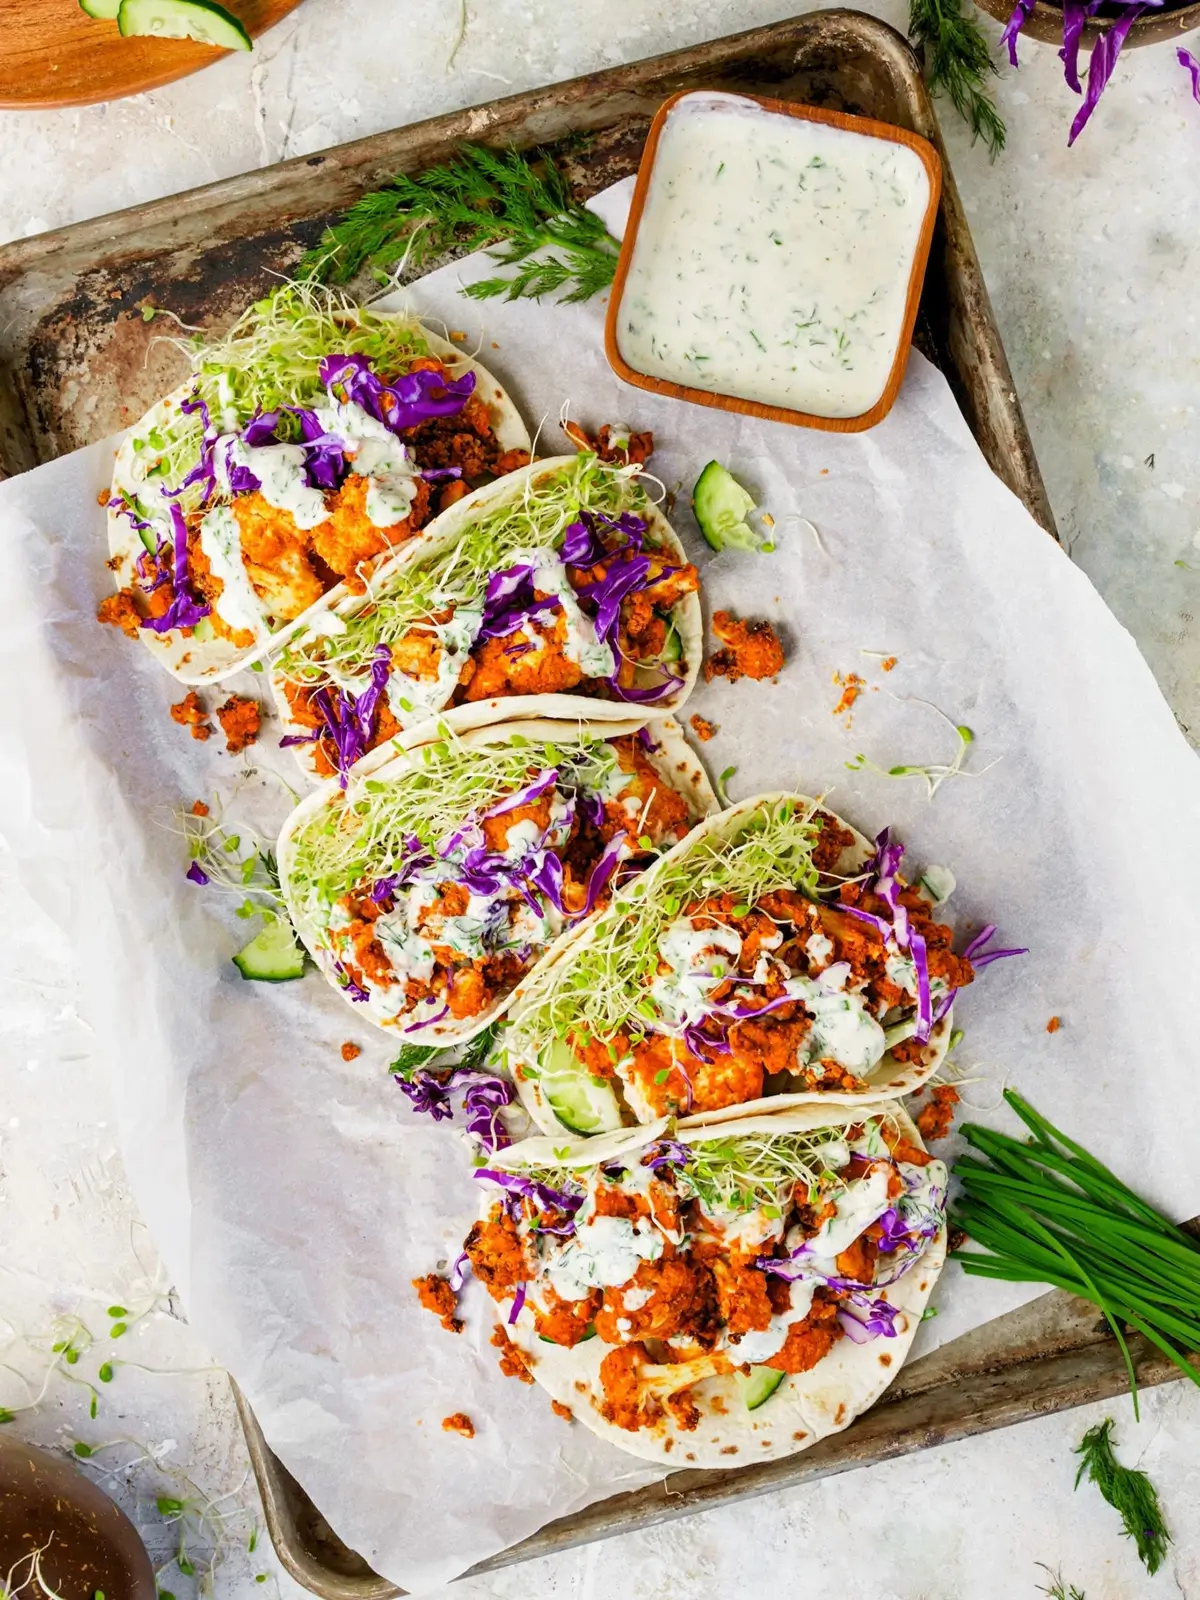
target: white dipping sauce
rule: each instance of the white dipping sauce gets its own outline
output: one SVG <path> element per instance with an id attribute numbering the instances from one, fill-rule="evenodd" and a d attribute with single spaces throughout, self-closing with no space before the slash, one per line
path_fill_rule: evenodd
<path id="1" fill-rule="evenodd" d="M 902 333 L 910 277 L 930 193 L 930 179 L 917 151 L 892 141 L 769 111 L 739 96 L 704 92 L 678 102 L 663 126 L 619 310 L 616 343 L 625 362 L 639 372 L 693 387 L 833 418 L 858 417 L 878 403 L 888 382 Z"/>

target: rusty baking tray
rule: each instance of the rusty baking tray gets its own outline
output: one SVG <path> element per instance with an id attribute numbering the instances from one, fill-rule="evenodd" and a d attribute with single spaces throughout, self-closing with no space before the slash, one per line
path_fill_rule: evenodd
<path id="1" fill-rule="evenodd" d="M 916 59 L 902 37 L 880 21 L 849 10 L 806 14 L 760 29 L 468 109 L 0 248 L 0 475 L 17 473 L 121 429 L 180 379 L 179 359 L 142 308 L 165 307 L 190 326 L 219 327 L 279 279 L 346 205 L 399 170 L 415 171 L 445 159 L 462 140 L 553 148 L 582 198 L 635 170 L 652 115 L 664 98 L 686 87 L 741 89 L 869 116 L 917 131 L 936 143 L 945 166 L 942 199 L 915 340 L 946 376 L 988 463 L 1052 535 L 1053 520 L 952 174 Z M 1057 1293 L 991 1323 L 904 1369 L 884 1400 L 842 1433 L 791 1459 L 731 1470 L 678 1472 L 649 1488 L 610 1498 L 553 1523 L 472 1570 L 484 1571 L 1115 1394 L 1126 1384 L 1120 1355 L 1090 1308 Z M 244 1397 L 235 1392 L 273 1541 L 284 1565 L 300 1583 L 329 1600 L 379 1600 L 401 1593 L 343 1544 L 267 1444 Z M 1178 1374 L 1142 1346 L 1138 1381 L 1151 1385 Z"/>

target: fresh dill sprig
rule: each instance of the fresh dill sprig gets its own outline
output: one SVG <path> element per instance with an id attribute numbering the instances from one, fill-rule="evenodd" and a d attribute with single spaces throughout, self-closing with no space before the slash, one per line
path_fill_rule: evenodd
<path id="1" fill-rule="evenodd" d="M 387 1070 L 394 1075 L 410 1082 L 416 1071 L 423 1069 L 436 1073 L 464 1070 L 481 1070 L 489 1058 L 496 1042 L 498 1024 L 494 1023 L 460 1047 L 441 1048 L 434 1046 L 402 1045 L 398 1055 Z"/>
<path id="2" fill-rule="evenodd" d="M 1006 129 L 989 93 L 988 78 L 997 71 L 984 35 L 974 17 L 964 10 L 962 0 L 910 0 L 909 37 L 925 54 L 927 80 L 932 91 L 943 90 L 961 116 L 969 123 L 974 139 L 983 138 L 993 158 L 1005 147 Z"/>
<path id="3" fill-rule="evenodd" d="M 399 174 L 387 185 L 360 198 L 302 259 L 296 272 L 299 278 L 345 283 L 367 266 L 382 274 L 400 264 L 418 273 L 439 257 L 489 247 L 499 264 L 519 268 L 514 274 L 492 277 L 466 287 L 464 293 L 475 299 L 559 296 L 569 302 L 585 300 L 611 285 L 619 248 L 598 216 L 573 199 L 565 179 L 547 153 L 536 149 L 527 153 L 467 145 L 449 162 L 414 176 Z"/>
<path id="4" fill-rule="evenodd" d="M 1125 1535 L 1134 1539 L 1139 1557 L 1150 1575 L 1155 1574 L 1164 1560 L 1170 1537 L 1164 1521 L 1156 1489 L 1145 1471 L 1125 1467 L 1116 1460 L 1112 1445 L 1113 1419 L 1107 1418 L 1086 1432 L 1075 1452 L 1082 1458 L 1075 1482 L 1076 1490 L 1085 1474 L 1099 1489 L 1105 1500 L 1121 1514 Z"/>

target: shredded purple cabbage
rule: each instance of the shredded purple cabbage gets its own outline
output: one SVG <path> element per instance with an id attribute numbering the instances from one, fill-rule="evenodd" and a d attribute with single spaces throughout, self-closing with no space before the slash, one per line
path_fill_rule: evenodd
<path id="1" fill-rule="evenodd" d="M 1036 0 L 1018 0 L 1002 34 L 1000 42 L 1007 47 L 1010 65 L 1016 69 L 1019 65 L 1017 50 L 1017 37 L 1032 13 Z"/>
<path id="2" fill-rule="evenodd" d="M 1136 4 L 1131 6 L 1096 37 L 1089 61 L 1087 84 L 1083 102 L 1072 123 L 1067 143 L 1070 148 L 1088 122 L 1111 75 L 1132 24 L 1149 8 L 1146 4 Z"/>
<path id="3" fill-rule="evenodd" d="M 651 1146 L 648 1155 L 643 1157 L 642 1164 L 656 1173 L 663 1166 L 683 1167 L 688 1164 L 693 1153 L 691 1147 L 676 1139 L 664 1138 L 657 1141 Z"/>
<path id="4" fill-rule="evenodd" d="M 515 1325 L 526 1300 L 526 1284 L 522 1282 L 517 1287 L 516 1293 L 507 1320 L 509 1326 Z"/>
<path id="5" fill-rule="evenodd" d="M 416 1112 L 430 1115 L 434 1121 L 452 1120 L 454 1113 L 452 1095 L 461 1091 L 467 1131 L 478 1138 L 484 1150 L 490 1153 L 508 1146 L 512 1142 L 501 1116 L 502 1108 L 510 1104 L 514 1097 L 513 1085 L 506 1080 L 471 1068 L 457 1068 L 442 1076 L 418 1067 L 409 1078 L 394 1074 L 395 1081 Z"/>
<path id="6" fill-rule="evenodd" d="M 556 786 L 559 776 L 558 769 L 549 768 L 543 770 L 527 787 L 511 795 L 480 814 L 482 820 L 488 820 L 531 803 Z"/>
<path id="7" fill-rule="evenodd" d="M 540 599 L 536 598 L 534 579 L 535 568 L 529 564 L 519 564 L 490 576 L 486 590 L 482 618 L 476 639 L 481 640 L 510 635 L 530 622 L 539 620 L 551 612 L 561 609 L 561 600 L 553 595 Z"/>
<path id="8" fill-rule="evenodd" d="M 359 353 L 325 356 L 319 367 L 320 380 L 333 397 L 357 404 L 394 433 L 398 434 L 423 422 L 458 413 L 476 388 L 474 371 L 467 371 L 455 380 L 429 369 L 419 369 L 399 377 L 388 385 L 372 371 L 368 357 Z"/>
<path id="9" fill-rule="evenodd" d="M 895 1321 L 899 1311 L 882 1298 L 871 1299 L 865 1295 L 852 1292 L 838 1308 L 838 1321 L 853 1342 L 862 1344 L 880 1336 L 891 1338 L 896 1336 Z"/>
<path id="10" fill-rule="evenodd" d="M 448 1281 L 452 1290 L 457 1294 L 463 1287 L 467 1276 L 470 1270 L 470 1260 L 468 1254 L 464 1249 L 452 1264 L 448 1276 Z"/>
<path id="11" fill-rule="evenodd" d="M 506 1172 L 488 1168 L 479 1168 L 473 1173 L 474 1178 L 491 1182 L 512 1195 L 527 1199 L 541 1210 L 556 1209 L 572 1217 L 583 1203 L 584 1197 L 551 1187 L 523 1174 Z"/>
<path id="12" fill-rule="evenodd" d="M 157 633 L 164 633 L 176 628 L 190 627 L 210 614 L 211 607 L 205 602 L 197 601 L 188 588 L 188 537 L 185 519 L 178 506 L 172 502 L 170 509 L 174 533 L 173 546 L 173 596 L 170 606 L 161 617 L 142 617 L 140 625 Z"/>
<path id="13" fill-rule="evenodd" d="M 184 876 L 192 882 L 200 886 L 207 886 L 211 881 L 209 876 L 203 869 L 198 861 L 192 861 Z"/>
<path id="14" fill-rule="evenodd" d="M 407 1033 L 419 1031 L 434 1026 L 442 1022 L 450 1013 L 448 1005 L 444 1005 L 434 1016 L 422 1019 L 407 1026 L 400 1031 Z"/>
<path id="15" fill-rule="evenodd" d="M 1194 99 L 1200 104 L 1200 61 L 1185 48 L 1178 48 L 1176 52 L 1177 61 L 1189 74 L 1191 82 L 1191 91 Z"/>
<path id="16" fill-rule="evenodd" d="M 998 949 L 989 951 L 984 948 L 996 932 L 996 925 L 988 924 L 975 935 L 962 952 L 962 958 L 968 960 L 976 971 L 982 970 L 995 961 L 1028 953 L 1028 947 Z"/>
<path id="17" fill-rule="evenodd" d="M 614 872 L 621 857 L 621 852 L 628 842 L 628 835 L 622 831 L 606 844 L 604 850 L 589 873 L 584 905 L 580 915 L 585 917 L 593 910 L 597 900 L 603 892 Z"/>
<path id="18" fill-rule="evenodd" d="M 326 724 L 325 732 L 335 749 L 340 786 L 345 789 L 350 768 L 370 749 L 376 728 L 378 708 L 391 674 L 391 658 L 389 646 L 381 643 L 376 648 L 371 671 L 371 682 L 360 695 L 354 696 L 339 688 L 322 687 L 313 694 L 310 702 Z"/>
<path id="19" fill-rule="evenodd" d="M 313 743 L 321 738 L 323 730 L 316 728 L 304 734 L 295 734 L 287 735 L 279 740 L 279 748 L 286 748 Z"/>

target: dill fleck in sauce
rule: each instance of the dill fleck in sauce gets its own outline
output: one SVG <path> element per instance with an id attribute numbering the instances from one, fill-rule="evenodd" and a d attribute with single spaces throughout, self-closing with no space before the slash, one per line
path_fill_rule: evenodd
<path id="1" fill-rule="evenodd" d="M 671 111 L 663 127 L 620 308 L 616 342 L 627 364 L 645 374 L 703 389 L 834 418 L 858 416 L 872 408 L 885 390 L 902 332 L 910 276 L 929 197 L 929 178 L 918 153 L 902 144 L 768 111 L 734 94 L 691 95 Z"/>

